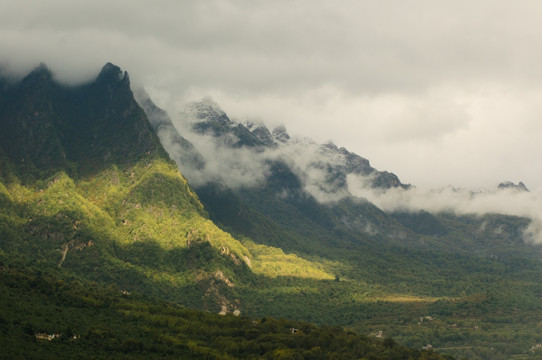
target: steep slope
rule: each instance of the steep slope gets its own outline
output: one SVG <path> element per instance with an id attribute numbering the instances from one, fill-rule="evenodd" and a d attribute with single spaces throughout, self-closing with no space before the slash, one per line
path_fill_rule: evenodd
<path id="1" fill-rule="evenodd" d="M 248 236 L 261 243 L 278 245 L 286 249 L 304 252 L 317 250 L 320 255 L 328 253 L 328 247 L 348 248 L 354 243 L 381 243 L 383 236 L 389 242 L 397 242 L 389 234 L 404 233 L 403 240 L 408 237 L 409 231 L 364 199 L 343 201 L 349 196 L 347 176 L 362 176 L 372 187 L 386 189 L 392 187 L 408 188 L 394 174 L 378 171 L 370 166 L 369 161 L 332 144 L 319 145 L 309 140 L 292 138 L 282 126 L 270 132 L 264 125 L 251 122 L 241 123 L 231 120 L 211 99 L 205 99 L 200 102 L 191 103 L 182 115 L 182 123 L 192 129 L 193 133 L 187 133 L 195 143 L 218 154 L 225 154 L 218 165 L 212 164 L 194 171 L 188 167 L 184 172 L 209 210 L 212 218 L 235 232 Z M 270 223 L 283 234 L 277 240 L 276 233 L 258 229 L 268 228 Z M 234 211 L 230 204 L 242 204 L 243 211 Z M 385 228 L 379 226 L 385 223 Z"/>
<path id="2" fill-rule="evenodd" d="M 248 237 L 255 243 L 243 240 L 247 247 L 256 254 L 255 244 L 275 245 L 288 253 L 320 263 L 329 272 L 335 275 L 334 281 L 301 281 L 292 276 L 259 282 L 259 288 L 246 288 L 249 297 L 241 296 L 247 313 L 301 318 L 308 321 L 347 324 L 359 331 L 374 333 L 380 329 L 410 345 L 420 347 L 428 343 L 468 358 L 496 359 L 508 354 L 525 354 L 536 339 L 533 331 L 520 341 L 512 340 L 518 328 L 527 329 L 535 323 L 521 324 L 517 315 L 499 334 L 519 346 L 512 353 L 504 346 L 495 347 L 491 340 L 497 330 L 490 325 L 496 312 L 510 316 L 516 311 L 527 316 L 542 306 L 537 294 L 542 293 L 539 271 L 542 267 L 540 248 L 524 242 L 522 234 L 532 220 L 511 216 L 493 214 L 477 215 L 407 210 L 384 212 L 369 201 L 351 194 L 352 186 L 359 186 L 373 194 L 399 194 L 412 189 L 393 174 L 373 169 L 367 160 L 333 144 L 318 144 L 310 140 L 293 138 L 283 127 L 271 131 L 261 124 L 231 120 L 215 102 L 206 99 L 189 105 L 176 124 L 179 128 L 192 130 L 182 133 L 201 151 L 205 164 L 199 170 L 188 167 L 183 172 L 195 189 L 213 220 L 239 238 Z M 420 327 L 419 314 L 438 314 L 440 320 Z M 485 329 L 477 333 L 456 326 L 460 322 L 477 329 L 484 323 Z"/>
<path id="3" fill-rule="evenodd" d="M 133 98 L 128 75 L 112 64 L 106 64 L 94 82 L 76 87 L 66 87 L 57 83 L 48 69 L 42 65 L 21 81 L 7 86 L 0 110 L 2 182 L 0 192 L 3 209 L 0 221 L 2 259 L 6 264 L 76 275 L 83 278 L 115 284 L 129 291 L 136 290 L 196 307 L 232 311 L 238 306 L 229 299 L 233 297 L 231 288 L 237 277 L 249 272 L 250 253 L 242 244 L 218 228 L 209 220 L 203 207 L 161 145 L 144 112 Z"/>
<path id="4" fill-rule="evenodd" d="M 243 310 L 245 301 L 250 301 L 243 289 L 268 276 L 295 276 L 301 278 L 332 279 L 333 275 L 319 264 L 268 246 L 254 244 L 247 239 L 242 243 L 215 225 L 208 217 L 207 212 L 161 144 L 158 136 L 171 135 L 169 118 L 148 99 L 145 107 L 154 111 L 148 118 L 132 95 L 128 75 L 112 64 L 106 64 L 94 82 L 74 87 L 59 85 L 49 70 L 42 65 L 21 81 L 4 84 L 0 112 L 0 126 L 4 129 L 0 145 L 0 200 L 2 207 L 0 218 L 0 260 L 6 264 L 116 285 L 127 291 L 137 291 L 198 308 L 222 313 Z M 186 156 L 179 164 L 191 164 L 195 170 L 204 166 L 201 156 L 190 143 L 177 133 L 164 144 L 179 147 Z"/>
<path id="5" fill-rule="evenodd" d="M 163 110 L 156 106 L 144 89 L 140 88 L 134 94 L 137 101 L 145 112 L 151 124 L 159 137 L 161 142 L 171 156 L 177 163 L 180 168 L 186 169 L 201 170 L 205 165 L 203 157 L 197 150 L 192 143 L 180 135 L 174 126 L 168 114 Z"/>

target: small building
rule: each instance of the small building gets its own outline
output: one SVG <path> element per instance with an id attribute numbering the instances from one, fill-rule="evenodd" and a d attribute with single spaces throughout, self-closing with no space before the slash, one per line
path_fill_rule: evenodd
<path id="1" fill-rule="evenodd" d="M 46 340 L 50 341 L 56 338 L 60 338 L 61 336 L 61 334 L 57 333 L 50 334 L 44 333 L 35 333 L 35 335 L 36 339 L 41 340 Z"/>

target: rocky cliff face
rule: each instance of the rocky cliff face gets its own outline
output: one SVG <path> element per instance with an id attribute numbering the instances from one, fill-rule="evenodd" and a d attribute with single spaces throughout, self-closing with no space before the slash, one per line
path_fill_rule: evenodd
<path id="1" fill-rule="evenodd" d="M 183 121 L 191 126 L 196 134 L 215 138 L 216 143 L 229 148 L 247 148 L 262 153 L 261 157 L 274 161 L 281 157 L 288 158 L 285 162 L 293 165 L 303 172 L 299 176 L 328 192 L 347 192 L 347 176 L 352 174 L 368 178 L 367 183 L 370 187 L 386 189 L 394 187 L 408 188 L 409 185 L 402 184 L 397 176 L 392 173 L 379 171 L 371 167 L 369 160 L 350 152 L 344 148 L 340 148 L 331 143 L 325 144 L 318 144 L 309 139 L 292 138 L 283 125 L 270 131 L 264 124 L 253 121 L 238 122 L 230 119 L 226 113 L 211 99 L 205 99 L 201 101 L 189 104 L 186 111 L 182 116 Z M 324 173 L 323 178 L 310 179 L 312 170 Z M 295 158 L 302 158 L 304 162 L 301 166 Z"/>
<path id="2" fill-rule="evenodd" d="M 331 143 L 322 145 L 322 151 L 332 154 L 340 160 L 335 163 L 321 164 L 327 168 L 329 181 L 334 183 L 339 187 L 347 187 L 347 176 L 351 174 L 369 178 L 367 180 L 369 187 L 387 189 L 397 187 L 406 189 L 410 185 L 402 184 L 399 179 L 395 174 L 385 171 L 379 171 L 371 166 L 369 160 L 349 151 L 343 147 L 339 148 Z"/>
<path id="3" fill-rule="evenodd" d="M 203 157 L 190 141 L 183 137 L 175 127 L 171 119 L 167 113 L 155 105 L 148 95 L 142 88 L 135 92 L 136 99 L 145 112 L 152 126 L 158 135 L 162 144 L 170 155 L 177 163 L 177 164 L 182 171 L 201 171 L 205 166 L 205 161 Z"/>
<path id="4" fill-rule="evenodd" d="M 128 74 L 116 66 L 108 63 L 104 67 L 94 82 L 78 87 L 65 87 L 55 82 L 49 69 L 42 64 L 20 82 L 12 84 L 4 84 L 3 100 L 0 104 L 0 142 L 3 152 L 18 168 L 21 173 L 37 175 L 40 171 L 51 172 L 60 169 L 68 169 L 82 171 L 93 171 L 113 163 L 120 164 L 133 162 L 140 158 L 156 152 L 161 156 L 166 156 L 144 113 L 133 98 Z"/>
<path id="5" fill-rule="evenodd" d="M 54 83 L 51 72 L 42 64 L 19 83 L 14 85 L 4 84 L 3 100 L 0 104 L 0 125 L 3 129 L 0 133 L 0 140 L 4 153 L 22 170 L 57 168 L 65 166 L 67 162 L 65 151 L 62 144 L 63 135 L 57 127 L 61 114 L 59 114 L 58 101 L 66 94 L 61 87 Z"/>

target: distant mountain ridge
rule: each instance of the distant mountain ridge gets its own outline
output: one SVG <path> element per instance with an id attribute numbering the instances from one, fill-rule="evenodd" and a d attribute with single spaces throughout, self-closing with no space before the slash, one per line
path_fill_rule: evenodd
<path id="1" fill-rule="evenodd" d="M 502 190 L 505 189 L 511 189 L 524 192 L 529 192 L 529 190 L 524 183 L 520 181 L 517 185 L 512 182 L 508 181 L 504 182 L 503 182 L 498 185 L 498 189 Z"/>
<path id="2" fill-rule="evenodd" d="M 195 178 L 201 179 L 207 176 L 207 180 L 193 185 L 200 198 L 207 206 L 212 218 L 235 233 L 250 237 L 265 244 L 306 251 L 308 246 L 303 241 L 297 245 L 291 234 L 299 231 L 297 224 L 304 223 L 312 224 L 313 229 L 321 229 L 313 240 L 314 244 L 319 244 L 324 252 L 325 247 L 340 242 L 344 248 L 349 242 L 362 240 L 372 242 L 382 237 L 394 242 L 393 235 L 400 234 L 404 239 L 410 231 L 365 200 L 341 200 L 349 196 L 347 178 L 351 174 L 367 178 L 370 186 L 384 189 L 392 187 L 408 188 L 392 173 L 378 171 L 370 166 L 369 161 L 332 144 L 318 144 L 311 140 L 292 138 L 283 126 L 270 131 L 265 125 L 252 122 L 239 123 L 233 120 L 209 97 L 201 101 L 190 103 L 181 115 L 185 126 L 192 129 L 193 134 L 185 134 L 198 142 L 202 138 L 215 144 L 214 152 L 197 156 L 204 159 L 195 166 L 186 160 L 193 150 L 181 151 L 183 141 L 174 126 L 172 120 L 168 118 L 168 132 L 159 132 L 162 141 L 189 181 Z M 264 181 L 254 186 L 233 186 L 233 191 L 229 190 L 228 181 L 206 174 L 205 156 L 214 157 L 216 153 L 228 154 L 229 149 L 235 152 L 228 157 L 232 169 L 237 168 L 242 158 L 236 159 L 236 150 L 257 154 L 253 160 L 261 165 L 254 165 L 257 171 L 263 171 L 265 177 Z M 155 106 L 149 99 L 139 98 L 140 102 L 150 119 L 155 115 Z M 299 150 L 303 151 L 302 156 L 308 156 L 308 162 L 301 169 L 293 160 Z M 323 193 L 330 205 L 321 204 L 312 194 L 310 187 L 319 195 Z M 163 128 L 164 122 L 154 122 L 155 129 Z M 319 176 L 313 179 L 309 174 L 317 171 Z M 276 233 L 282 233 L 281 240 L 277 240 Z M 169 142 L 170 138 L 178 138 L 176 143 Z M 271 226 L 276 231 L 268 231 Z"/>

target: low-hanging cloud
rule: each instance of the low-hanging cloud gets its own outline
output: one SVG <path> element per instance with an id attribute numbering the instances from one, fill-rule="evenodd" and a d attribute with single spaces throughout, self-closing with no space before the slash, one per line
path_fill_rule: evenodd
<path id="1" fill-rule="evenodd" d="M 348 189 L 355 196 L 366 199 L 373 203 L 386 212 L 416 212 L 424 210 L 433 213 L 452 213 L 460 215 L 472 215 L 499 214 L 523 217 L 531 219 L 530 225 L 523 231 L 525 241 L 542 244 L 542 194 L 539 190 L 531 191 L 526 191 L 515 188 L 496 188 L 492 190 L 478 191 L 474 192 L 467 189 L 449 186 L 444 188 L 428 190 L 412 187 L 408 189 L 396 188 L 383 190 L 371 188 L 367 183 L 367 178 L 361 178 L 352 174 L 348 178 Z"/>
<path id="2" fill-rule="evenodd" d="M 205 160 L 205 165 L 203 169 L 189 169 L 183 173 L 193 185 L 199 186 L 214 181 L 222 181 L 230 187 L 234 189 L 256 186 L 263 183 L 267 174 L 269 173 L 269 167 L 266 161 L 267 158 L 258 153 L 246 148 L 230 148 L 224 145 L 217 144 L 211 137 L 193 134 L 186 136 L 194 145 L 198 151 L 202 154 Z"/>
<path id="3" fill-rule="evenodd" d="M 500 187 L 493 190 L 475 191 L 450 186 L 442 188 L 429 190 L 412 186 L 407 188 L 398 186 L 389 188 L 374 186 L 374 178 L 379 173 L 369 169 L 364 173 L 356 172 L 348 165 L 347 154 L 354 155 L 331 144 L 320 144 L 311 139 L 293 137 L 286 141 L 275 140 L 275 146 L 265 146 L 255 147 L 235 146 L 238 140 L 232 131 L 221 137 L 193 132 L 192 125 L 202 120 L 194 109 L 202 109 L 198 105 L 182 112 L 176 122 L 177 127 L 196 147 L 205 159 L 206 163 L 204 168 L 180 168 L 193 185 L 202 185 L 211 181 L 221 181 L 233 189 L 264 185 L 267 177 L 271 172 L 271 163 L 278 161 L 284 163 L 296 175 L 305 191 L 321 203 L 333 204 L 346 197 L 353 197 L 368 200 L 386 212 L 418 212 L 423 210 L 435 213 L 452 213 L 460 215 L 480 215 L 494 213 L 528 218 L 532 220 L 523 233 L 525 241 L 542 244 L 542 195 L 538 189 L 527 191 L 519 186 Z M 203 113 L 227 116 L 225 112 L 213 101 L 208 98 L 203 103 Z M 286 198 L 291 195 L 286 188 L 275 195 L 280 198 Z M 252 121 L 245 129 L 265 127 L 264 123 L 256 124 Z M 244 126 L 241 121 L 229 121 L 229 127 Z M 343 179 L 334 177 L 338 172 L 347 176 Z M 371 169 L 368 161 L 362 158 L 357 159 L 367 165 Z M 366 232 L 370 233 L 374 231 L 368 223 Z M 177 154 L 168 149 L 174 158 Z"/>
<path id="4" fill-rule="evenodd" d="M 309 138 L 293 138 L 286 142 L 276 141 L 275 146 L 265 147 L 236 147 L 231 145 L 237 143 L 238 140 L 232 132 L 218 138 L 209 134 L 194 133 L 192 126 L 198 120 L 193 112 L 183 110 L 175 124 L 179 130 L 195 147 L 203 156 L 205 160 L 205 165 L 202 169 L 186 168 L 181 170 L 193 185 L 201 185 L 214 181 L 220 180 L 233 189 L 258 186 L 264 185 L 273 163 L 278 162 L 284 163 L 297 176 L 305 190 L 321 202 L 335 201 L 338 196 L 337 189 L 327 182 L 326 176 L 328 176 L 326 166 L 336 164 L 343 164 L 344 160 L 339 154 L 327 151 L 319 144 Z M 244 126 L 238 121 L 234 121 L 231 126 Z M 215 102 L 216 111 L 223 112 Z M 338 197 L 344 197 L 347 193 L 341 193 Z M 277 195 L 284 196 L 289 196 L 284 193 Z"/>

